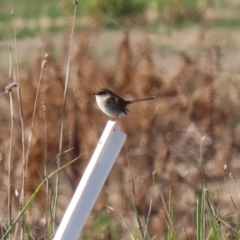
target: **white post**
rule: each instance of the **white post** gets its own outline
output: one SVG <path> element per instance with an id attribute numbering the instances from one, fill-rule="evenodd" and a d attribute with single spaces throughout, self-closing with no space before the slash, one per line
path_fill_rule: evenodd
<path id="1" fill-rule="evenodd" d="M 85 171 L 68 207 L 63 217 L 61 222 L 55 235 L 54 240 L 76 240 L 80 234 L 83 227 L 87 219 L 107 177 L 126 139 L 126 135 L 115 128 L 116 122 L 108 121 L 104 131 L 100 139 L 93 155 Z"/>

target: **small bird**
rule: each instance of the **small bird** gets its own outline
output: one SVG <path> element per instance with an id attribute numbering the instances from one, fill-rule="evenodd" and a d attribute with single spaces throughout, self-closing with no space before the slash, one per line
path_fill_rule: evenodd
<path id="1" fill-rule="evenodd" d="M 122 98 L 111 91 L 112 90 L 107 89 L 103 89 L 93 94 L 96 98 L 96 101 L 100 109 L 107 115 L 113 118 L 118 119 L 120 118 L 129 111 L 127 108 L 128 105 L 136 102 L 152 100 L 156 97 L 150 97 L 142 99 L 127 101 Z"/>

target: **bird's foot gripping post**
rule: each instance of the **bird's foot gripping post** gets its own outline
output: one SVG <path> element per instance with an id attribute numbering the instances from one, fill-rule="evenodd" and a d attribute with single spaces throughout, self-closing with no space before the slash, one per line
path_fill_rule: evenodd
<path id="1" fill-rule="evenodd" d="M 80 234 L 83 227 L 89 215 L 111 169 L 126 139 L 126 135 L 115 128 L 116 122 L 108 121 L 106 126 L 95 150 L 91 159 L 84 173 L 68 207 L 64 215 L 57 231 L 55 235 L 54 240 L 73 240 L 77 239 Z"/>

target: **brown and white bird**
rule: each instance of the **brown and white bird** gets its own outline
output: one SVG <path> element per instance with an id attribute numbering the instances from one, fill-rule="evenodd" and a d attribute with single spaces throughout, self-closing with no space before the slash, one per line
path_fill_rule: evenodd
<path id="1" fill-rule="evenodd" d="M 108 89 L 103 89 L 95 93 L 93 93 L 95 96 L 96 97 L 96 101 L 100 109 L 107 115 L 113 118 L 118 119 L 120 118 L 129 111 L 127 108 L 128 105 L 136 102 L 152 100 L 156 97 L 150 97 L 142 99 L 133 100 L 129 101 L 125 100 Z"/>

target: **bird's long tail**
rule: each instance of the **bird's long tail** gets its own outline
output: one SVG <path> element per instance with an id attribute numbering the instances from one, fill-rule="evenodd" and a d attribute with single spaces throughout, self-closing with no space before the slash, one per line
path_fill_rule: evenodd
<path id="1" fill-rule="evenodd" d="M 140 99 L 129 101 L 127 102 L 130 104 L 137 102 L 143 101 L 147 101 L 155 99 L 154 95 L 153 97 L 143 98 L 145 99 Z"/>

